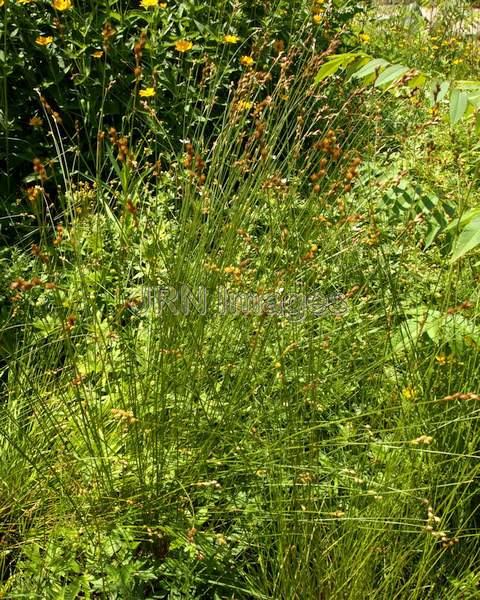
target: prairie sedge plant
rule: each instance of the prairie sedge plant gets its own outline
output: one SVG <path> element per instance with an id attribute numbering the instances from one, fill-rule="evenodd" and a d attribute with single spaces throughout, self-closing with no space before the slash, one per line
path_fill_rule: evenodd
<path id="1" fill-rule="evenodd" d="M 391 122 L 411 120 L 409 133 L 422 125 L 422 115 L 387 96 L 336 81 L 313 85 L 320 64 L 341 45 L 342 11 L 329 3 L 298 3 L 298 19 L 284 2 L 271 3 L 270 12 L 248 3 L 213 2 L 201 8 L 219 28 L 210 38 L 195 30 L 193 5 L 190 26 L 176 29 L 172 4 L 144 2 L 118 10 L 141 20 L 133 35 L 119 18 L 112 24 L 99 17 L 99 39 L 75 63 L 83 74 L 82 60 L 102 70 L 98 97 L 90 99 L 87 79 L 78 83 L 81 108 L 71 129 L 68 104 L 39 91 L 40 109 L 28 116 L 56 151 L 33 157 L 24 194 L 31 226 L 23 224 L 13 248 L 1 251 L 0 418 L 2 545 L 1 591 L 8 598 L 79 596 L 134 598 L 266 598 L 292 600 L 327 598 L 459 598 L 476 593 L 478 519 L 476 514 L 478 361 L 475 324 L 478 304 L 468 265 L 444 266 L 442 238 L 426 253 L 419 241 L 426 220 L 386 216 L 378 197 L 386 183 L 375 177 L 388 160 L 412 163 L 428 156 L 428 145 L 407 147 L 400 159 L 386 153 L 396 140 Z M 253 311 L 243 304 L 228 312 L 165 309 L 143 301 L 149 289 L 192 289 L 182 300 L 195 308 L 195 289 L 205 291 L 208 307 L 223 289 L 233 298 L 303 295 L 311 299 L 340 296 L 348 308 L 293 319 L 271 309 Z M 108 73 L 123 60 L 128 66 L 125 87 Z M 337 26 L 320 38 L 314 15 Z M 123 97 L 120 116 L 113 108 Z"/>

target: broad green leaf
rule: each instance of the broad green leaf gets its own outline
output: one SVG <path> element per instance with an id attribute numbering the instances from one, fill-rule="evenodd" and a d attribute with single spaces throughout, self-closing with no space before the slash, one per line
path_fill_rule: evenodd
<path id="1" fill-rule="evenodd" d="M 330 60 L 322 65 L 315 78 L 315 83 L 319 83 L 328 77 L 332 76 L 342 67 L 343 61 L 336 58 Z"/>
<path id="2" fill-rule="evenodd" d="M 480 216 L 478 216 L 470 222 L 463 230 L 458 239 L 455 245 L 450 262 L 453 263 L 480 244 Z"/>
<path id="3" fill-rule="evenodd" d="M 450 95 L 450 121 L 451 125 L 454 125 L 462 119 L 465 114 L 467 108 L 468 102 L 468 97 L 466 93 L 456 89 L 453 89 Z"/>
<path id="4" fill-rule="evenodd" d="M 377 58 L 379 59 L 374 59 L 369 62 L 358 71 L 353 74 L 351 78 L 361 79 L 366 77 L 375 73 L 377 69 L 389 65 L 389 64 L 385 59 Z"/>
<path id="5" fill-rule="evenodd" d="M 472 103 L 469 101 L 467 105 L 467 108 L 465 112 L 465 117 L 468 117 L 472 115 L 476 110 L 476 106 Z"/>
<path id="6" fill-rule="evenodd" d="M 349 64 L 353 62 L 358 58 L 358 54 L 354 53 L 345 53 L 347 54 L 336 55 L 330 58 L 320 69 L 315 79 L 315 83 L 319 83 L 324 79 L 335 74 L 340 68 L 344 68 Z"/>
<path id="7" fill-rule="evenodd" d="M 433 106 L 443 101 L 445 98 L 450 88 L 450 81 L 441 81 L 437 79 L 432 79 L 429 83 L 427 90 L 427 98 L 431 106 Z"/>
<path id="8" fill-rule="evenodd" d="M 476 89 L 476 90 L 480 91 L 480 81 L 470 80 L 472 81 L 464 80 L 459 80 L 455 82 L 455 87 L 460 90 L 472 90 Z"/>
<path id="9" fill-rule="evenodd" d="M 412 89 L 418 88 L 422 88 L 425 84 L 427 82 L 427 78 L 425 74 L 421 73 L 419 73 L 413 77 L 407 84 L 408 87 Z"/>
<path id="10" fill-rule="evenodd" d="M 480 207 L 476 207 L 469 210 L 464 213 L 459 219 L 455 219 L 451 221 L 445 230 L 446 232 L 455 229 L 460 230 L 468 224 L 474 219 L 478 216 L 480 216 Z"/>
<path id="11" fill-rule="evenodd" d="M 477 92 L 470 93 L 469 92 L 468 97 L 469 103 L 470 103 L 476 108 L 480 108 L 480 92 L 476 91 Z"/>
<path id="12" fill-rule="evenodd" d="M 409 71 L 409 68 L 401 65 L 392 65 L 384 70 L 375 81 L 375 87 L 379 87 L 388 85 L 400 79 L 403 75 Z"/>
<path id="13" fill-rule="evenodd" d="M 346 78 L 348 82 L 352 77 L 352 75 L 365 65 L 371 60 L 371 57 L 365 56 L 361 56 L 363 57 L 357 58 L 353 63 L 349 64 L 346 72 Z"/>

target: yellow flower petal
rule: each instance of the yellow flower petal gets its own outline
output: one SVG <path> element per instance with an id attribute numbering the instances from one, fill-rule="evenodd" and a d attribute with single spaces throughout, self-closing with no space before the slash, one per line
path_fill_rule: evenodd
<path id="1" fill-rule="evenodd" d="M 175 42 L 175 49 L 179 52 L 183 53 L 188 51 L 193 47 L 193 43 L 191 41 L 183 40 L 179 40 Z"/>
<path id="2" fill-rule="evenodd" d="M 147 88 L 142 90 L 140 90 L 139 95 L 142 97 L 151 97 L 155 96 L 156 93 L 154 88 L 152 87 Z"/>
<path id="3" fill-rule="evenodd" d="M 71 0 L 53 0 L 52 4 L 55 9 L 56 10 L 61 11 L 65 11 L 71 9 L 73 6 Z"/>
<path id="4" fill-rule="evenodd" d="M 239 40 L 240 39 L 238 36 L 232 35 L 225 35 L 223 39 L 224 42 L 227 43 L 232 44 L 236 44 Z"/>
<path id="5" fill-rule="evenodd" d="M 47 46 L 53 42 L 53 37 L 51 36 L 38 36 L 35 41 L 36 44 L 39 45 L 43 46 Z"/>
<path id="6" fill-rule="evenodd" d="M 240 63 L 244 66 L 250 67 L 254 65 L 254 59 L 250 56 L 245 55 L 240 58 Z"/>

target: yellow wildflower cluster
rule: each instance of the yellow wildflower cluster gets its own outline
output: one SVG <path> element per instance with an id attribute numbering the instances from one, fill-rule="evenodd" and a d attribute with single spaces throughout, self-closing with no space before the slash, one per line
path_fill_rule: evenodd
<path id="1" fill-rule="evenodd" d="M 325 0 L 314 0 L 314 3 L 312 8 L 313 18 L 314 23 L 318 25 L 319 24 L 321 23 L 324 15 L 324 8 Z"/>

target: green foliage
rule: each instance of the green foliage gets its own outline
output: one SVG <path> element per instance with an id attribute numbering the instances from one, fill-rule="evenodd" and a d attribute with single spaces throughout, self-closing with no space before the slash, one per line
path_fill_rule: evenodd
<path id="1" fill-rule="evenodd" d="M 23 3 L 10 0 L 1 8 L 4 18 L 0 21 L 1 55 L 4 90 L 1 107 L 4 147 L 0 159 L 6 160 L 5 184 L 21 180 L 31 183 L 32 159 L 54 159 L 60 143 L 71 173 L 99 170 L 98 137 L 114 126 L 133 145 L 148 144 L 152 156 L 171 158 L 178 150 L 178 140 L 188 138 L 201 127 L 209 140 L 219 133 L 236 82 L 250 70 L 240 62 L 242 56 L 252 56 L 252 64 L 276 80 L 280 76 L 279 54 L 275 41 L 292 52 L 300 37 L 311 36 L 319 50 L 326 49 L 331 38 L 360 8 L 360 3 L 345 1 L 335 3 L 322 27 L 312 24 L 309 3 L 304 0 L 264 2 L 233 2 L 229 0 L 215 0 L 207 5 L 189 0 L 161 3 L 149 8 L 135 2 L 125 0 L 69 3 L 67 10 L 57 10 L 47 1 Z M 151 139 L 152 119 L 161 124 L 161 135 Z M 175 43 L 185 39 L 193 46 L 186 51 L 178 51 Z M 151 89 L 156 95 L 142 99 L 142 90 Z M 2 187 L 3 193 L 17 193 L 18 187 Z M 60 165 L 54 160 L 52 165 L 61 180 Z M 225 41 L 225 35 L 232 36 L 233 43 Z M 49 128 L 57 139 L 55 148 Z"/>
<path id="2" fill-rule="evenodd" d="M 372 58 L 363 52 L 354 52 L 329 57 L 327 61 L 320 69 L 315 80 L 318 84 L 327 77 L 335 75 L 339 70 L 348 68 L 350 79 L 360 79 L 366 84 L 372 84 L 376 87 L 390 91 L 404 88 L 414 91 L 424 88 L 434 107 L 448 98 L 449 108 L 449 119 L 452 126 L 476 111 L 479 105 L 480 83 L 476 81 L 463 81 L 453 82 L 436 80 L 414 69 L 399 65 L 393 65 L 381 58 Z"/>
<path id="3" fill-rule="evenodd" d="M 7 598 L 235 600 L 402 599 L 427 600 L 476 598 L 478 583 L 478 444 L 479 296 L 473 251 L 477 248 L 478 143 L 468 115 L 476 109 L 476 75 L 454 83 L 351 48 L 369 41 L 353 33 L 364 15 L 361 2 L 177 2 L 149 9 L 123 2 L 80 4 L 55 12 L 48 3 L 20 3 L 3 4 L 3 42 L 9 50 L 6 82 L 14 100 L 4 103 L 11 190 L 23 189 L 0 225 L 16 242 L 0 252 L 0 596 Z M 20 105 L 20 85 L 28 80 L 45 98 L 41 114 L 35 92 Z M 448 102 L 455 127 L 446 127 L 438 108 Z M 33 113 L 46 120 L 44 129 L 24 129 Z M 34 45 L 37 34 L 54 37 L 47 45 Z"/>
<path id="4" fill-rule="evenodd" d="M 473 208 L 468 211 L 459 218 L 452 221 L 449 226 L 448 229 L 452 231 L 460 231 L 460 233 L 453 249 L 451 261 L 453 262 L 458 260 L 466 254 L 480 245 L 480 208 Z"/>

